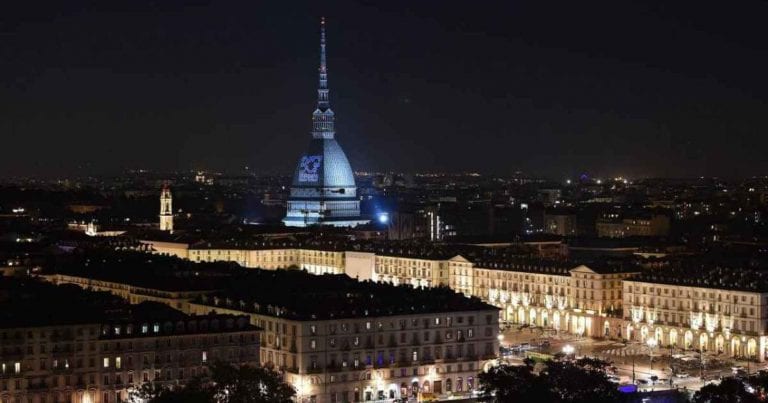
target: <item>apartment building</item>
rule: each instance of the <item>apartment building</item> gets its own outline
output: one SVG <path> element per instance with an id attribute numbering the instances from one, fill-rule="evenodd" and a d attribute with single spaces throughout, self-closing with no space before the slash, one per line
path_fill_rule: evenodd
<path id="1" fill-rule="evenodd" d="M 625 323 L 623 333 L 625 338 L 644 342 L 653 337 L 660 346 L 675 348 L 694 349 L 712 353 L 723 353 L 729 356 L 754 359 L 764 361 L 768 352 L 768 336 L 766 327 L 768 322 L 768 281 L 763 273 L 743 268 L 709 268 L 692 267 L 688 268 L 671 268 L 645 273 L 623 282 L 624 295 L 623 316 Z"/>
<path id="2" fill-rule="evenodd" d="M 263 329 L 261 341 L 261 360 L 263 364 L 284 371 L 286 380 L 297 388 L 299 401 L 327 403 L 366 401 L 416 397 L 420 393 L 457 397 L 468 396 L 477 386 L 476 374 L 491 365 L 497 357 L 499 328 L 497 308 L 443 288 L 417 289 L 368 281 L 360 282 L 341 275 L 314 276 L 300 271 L 254 271 L 247 279 L 240 281 L 242 288 L 199 298 L 190 303 L 190 313 L 209 312 L 250 315 L 252 323 Z"/>
<path id="3" fill-rule="evenodd" d="M 3 319 L 0 324 L 0 401 L 11 403 L 42 403 L 53 402 L 108 403 L 126 401 L 131 391 L 146 382 L 172 387 L 186 383 L 189 378 L 199 375 L 205 376 L 207 362 L 222 360 L 235 364 L 259 365 L 259 331 L 244 315 L 186 315 L 165 305 L 151 302 L 131 306 L 120 298 L 101 292 L 86 291 L 72 285 L 60 286 L 29 280 L 0 280 L 0 314 Z"/>

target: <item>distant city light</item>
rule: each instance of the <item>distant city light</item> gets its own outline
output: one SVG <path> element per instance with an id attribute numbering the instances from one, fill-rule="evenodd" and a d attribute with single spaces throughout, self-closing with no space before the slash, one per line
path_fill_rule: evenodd
<path id="1" fill-rule="evenodd" d="M 379 223 L 384 224 L 385 224 L 389 222 L 389 214 L 387 213 L 379 213 L 378 215 L 378 219 Z"/>
<path id="2" fill-rule="evenodd" d="M 569 179 L 567 179 L 566 182 L 566 184 L 570 184 L 569 185 L 573 182 Z"/>

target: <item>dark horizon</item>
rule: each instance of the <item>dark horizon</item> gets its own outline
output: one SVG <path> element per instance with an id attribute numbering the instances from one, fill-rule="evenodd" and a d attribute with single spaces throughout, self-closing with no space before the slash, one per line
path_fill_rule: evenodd
<path id="1" fill-rule="evenodd" d="M 0 21 L 0 127 L 5 142 L 0 176 L 56 176 L 117 173 L 134 167 L 162 171 L 184 171 L 197 168 L 235 172 L 248 165 L 251 171 L 290 174 L 309 138 L 317 80 L 319 16 L 327 17 L 330 103 L 337 116 L 337 137 L 356 171 L 471 172 L 508 176 L 517 171 L 554 179 L 586 173 L 598 177 L 748 177 L 768 174 L 768 160 L 762 156 L 768 145 L 768 51 L 763 43 L 768 34 L 762 19 L 768 12 L 768 3 L 752 1 L 722 7 L 692 2 L 506 2 L 470 3 L 453 1 L 394 2 L 346 1 L 330 5 L 311 2 L 217 3 L 180 1 L 107 3 L 77 1 L 13 3 Z"/>

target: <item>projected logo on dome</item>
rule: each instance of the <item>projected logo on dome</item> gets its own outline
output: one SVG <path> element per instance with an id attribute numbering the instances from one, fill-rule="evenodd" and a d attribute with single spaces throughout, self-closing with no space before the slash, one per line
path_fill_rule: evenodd
<path id="1" fill-rule="evenodd" d="M 314 182 L 318 181 L 318 172 L 321 165 L 322 156 L 318 155 L 313 156 L 304 156 L 300 163 L 299 182 Z"/>

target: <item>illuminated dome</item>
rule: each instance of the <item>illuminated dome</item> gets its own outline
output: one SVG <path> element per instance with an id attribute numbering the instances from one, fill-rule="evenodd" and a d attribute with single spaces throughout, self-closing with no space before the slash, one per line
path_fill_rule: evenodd
<path id="1" fill-rule="evenodd" d="M 312 135 L 307 152 L 300 157 L 294 173 L 286 215 L 283 221 L 285 225 L 302 227 L 312 225 L 354 226 L 368 223 L 368 220 L 361 219 L 359 201 L 353 172 L 345 154 L 335 138 L 334 121 L 335 117 L 329 103 L 325 54 L 325 32 L 324 20 L 321 24 L 321 59 L 319 73 L 319 82 L 317 106 L 312 116 L 313 126 Z"/>
<path id="2" fill-rule="evenodd" d="M 299 160 L 293 177 L 292 188 L 313 188 L 322 187 L 343 189 L 350 188 L 355 189 L 356 185 L 352 169 L 344 152 L 336 140 L 332 138 L 312 138 L 306 153 Z"/>

